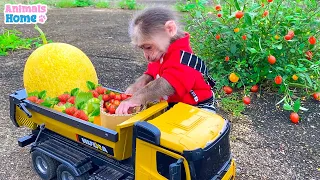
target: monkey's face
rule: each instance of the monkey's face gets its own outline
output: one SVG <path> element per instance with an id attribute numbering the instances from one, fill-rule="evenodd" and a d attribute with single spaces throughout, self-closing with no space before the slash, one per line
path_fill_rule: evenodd
<path id="1" fill-rule="evenodd" d="M 166 52 L 170 44 L 170 37 L 164 33 L 159 34 L 155 35 L 149 40 L 145 41 L 140 44 L 139 46 L 143 51 L 145 57 L 148 61 L 149 62 L 153 62 L 161 59 Z"/>

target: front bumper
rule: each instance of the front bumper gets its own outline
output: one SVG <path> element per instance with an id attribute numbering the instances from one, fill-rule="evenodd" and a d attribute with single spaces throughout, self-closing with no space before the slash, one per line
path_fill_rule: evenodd
<path id="1" fill-rule="evenodd" d="M 229 167 L 226 168 L 224 172 L 225 172 L 221 180 L 233 180 L 235 179 L 236 171 L 236 164 L 234 160 L 235 159 L 232 159 L 230 164 Z"/>

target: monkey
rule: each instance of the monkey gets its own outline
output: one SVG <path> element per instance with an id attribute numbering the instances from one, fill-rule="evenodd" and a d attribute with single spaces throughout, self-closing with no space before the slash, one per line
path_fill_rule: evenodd
<path id="1" fill-rule="evenodd" d="M 182 102 L 188 104 L 193 105 L 215 112 L 213 87 L 215 82 L 209 75 L 204 62 L 194 54 L 190 44 L 190 34 L 182 30 L 181 26 L 177 17 L 174 11 L 168 8 L 158 7 L 151 7 L 141 11 L 133 17 L 129 24 L 129 34 L 132 44 L 136 47 L 140 48 L 143 52 L 144 57 L 147 61 L 148 65 L 146 70 L 141 76 L 137 78 L 133 84 L 129 85 L 124 93 L 132 95 L 127 99 L 122 101 L 116 110 L 115 114 L 128 114 L 128 109 L 133 107 L 140 106 L 149 102 L 156 101 L 160 99 L 168 101 L 169 108 L 173 107 L 176 103 Z"/>

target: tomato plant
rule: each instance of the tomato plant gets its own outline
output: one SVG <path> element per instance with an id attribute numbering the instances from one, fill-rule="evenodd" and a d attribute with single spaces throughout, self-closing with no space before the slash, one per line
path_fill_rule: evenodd
<path id="1" fill-rule="evenodd" d="M 317 40 L 320 35 L 319 25 L 320 25 L 317 0 L 303 0 L 291 1 L 292 0 L 266 1 L 256 0 L 250 1 L 236 0 L 222 1 L 214 0 L 213 5 L 204 0 L 190 0 L 185 8 L 188 10 L 184 19 L 185 23 L 185 30 L 189 32 L 191 36 L 191 42 L 194 52 L 207 63 L 211 76 L 217 81 L 216 85 L 216 89 L 221 90 L 216 93 L 224 95 L 223 87 L 227 86 L 231 87 L 233 91 L 244 90 L 241 97 L 254 85 L 259 84 L 262 92 L 265 87 L 282 95 L 282 100 L 276 103 L 281 104 L 284 109 L 293 109 L 294 104 L 300 97 L 305 96 L 312 97 L 313 92 L 319 92 L 320 88 L 320 50 Z M 218 19 L 215 13 L 207 13 L 210 12 L 216 12 L 216 4 L 221 6 L 219 13 L 223 15 Z M 298 110 L 307 110 L 300 106 Z M 215 35 L 219 35 L 218 42 Z"/>

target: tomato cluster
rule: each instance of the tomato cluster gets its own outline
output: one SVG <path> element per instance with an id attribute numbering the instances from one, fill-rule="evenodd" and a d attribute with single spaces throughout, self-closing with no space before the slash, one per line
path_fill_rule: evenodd
<path id="1" fill-rule="evenodd" d="M 117 108 L 123 100 L 127 99 L 128 98 L 132 96 L 123 93 L 119 93 L 111 92 L 108 94 L 103 94 L 102 98 L 103 102 L 103 111 L 110 114 L 115 114 L 115 112 Z"/>

